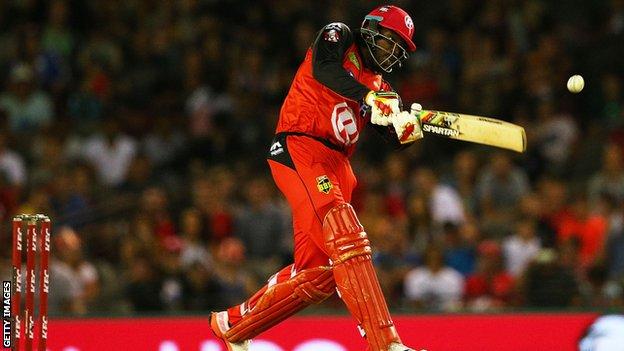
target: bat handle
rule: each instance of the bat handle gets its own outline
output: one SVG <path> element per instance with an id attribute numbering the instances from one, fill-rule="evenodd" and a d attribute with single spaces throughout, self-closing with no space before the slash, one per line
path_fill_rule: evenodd
<path id="1" fill-rule="evenodd" d="M 421 104 L 417 103 L 412 103 L 410 108 L 410 112 L 413 116 L 418 117 L 419 117 L 422 110 L 422 108 Z"/>

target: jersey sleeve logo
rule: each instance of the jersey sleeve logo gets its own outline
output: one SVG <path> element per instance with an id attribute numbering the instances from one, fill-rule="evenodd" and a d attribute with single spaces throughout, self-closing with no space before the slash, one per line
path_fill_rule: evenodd
<path id="1" fill-rule="evenodd" d="M 340 38 L 340 34 L 336 30 L 332 29 L 330 30 L 326 30 L 324 33 L 324 40 L 331 42 L 338 42 Z"/>
<path id="2" fill-rule="evenodd" d="M 357 69 L 360 70 L 361 68 L 359 61 L 356 56 L 354 52 L 349 52 L 348 57 L 349 61 L 354 64 Z"/>
<path id="3" fill-rule="evenodd" d="M 323 36 L 324 40 L 331 42 L 337 42 L 340 40 L 341 36 L 341 24 L 336 22 L 337 23 L 331 23 L 324 27 Z"/>

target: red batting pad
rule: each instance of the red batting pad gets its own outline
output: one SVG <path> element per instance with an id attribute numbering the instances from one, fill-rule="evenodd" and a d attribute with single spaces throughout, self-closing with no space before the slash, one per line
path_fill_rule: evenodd
<path id="1" fill-rule="evenodd" d="M 256 305 L 225 333 L 226 339 L 235 343 L 252 338 L 275 325 L 313 303 L 320 303 L 334 293 L 335 285 L 331 267 L 318 267 L 301 271 L 287 281 L 268 287 Z"/>
<path id="2" fill-rule="evenodd" d="M 334 277 L 339 294 L 349 310 L 363 328 L 371 351 L 387 351 L 389 344 L 393 342 L 401 343 L 391 318 L 371 260 L 371 249 L 366 235 L 351 205 L 345 203 L 337 206 L 330 210 L 326 216 L 323 227 L 326 243 L 326 247 L 334 265 Z"/>

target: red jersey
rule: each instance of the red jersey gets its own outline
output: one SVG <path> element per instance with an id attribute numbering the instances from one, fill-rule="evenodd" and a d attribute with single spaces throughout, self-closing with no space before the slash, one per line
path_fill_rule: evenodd
<path id="1" fill-rule="evenodd" d="M 281 110 L 276 133 L 301 133 L 333 144 L 347 155 L 351 155 L 362 130 L 370 118 L 366 113 L 360 112 L 366 92 L 373 90 L 390 90 L 390 86 L 382 80 L 382 76 L 365 67 L 362 59 L 348 29 L 344 24 L 335 23 L 327 26 L 320 32 L 314 45 L 308 50 L 305 58 L 298 70 Z M 328 73 L 336 76 L 339 81 L 333 81 L 341 89 L 333 89 L 317 80 L 319 72 L 340 57 L 341 70 L 335 70 Z M 328 79 L 335 79 L 331 75 Z M 330 58 L 325 60 L 326 55 Z M 345 94 L 340 94 L 337 90 Z"/>

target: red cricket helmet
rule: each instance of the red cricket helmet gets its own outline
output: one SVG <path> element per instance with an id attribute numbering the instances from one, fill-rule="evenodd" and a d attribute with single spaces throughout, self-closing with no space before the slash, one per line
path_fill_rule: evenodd
<path id="1" fill-rule="evenodd" d="M 377 8 L 372 11 L 365 17 L 360 30 L 363 39 L 376 66 L 381 70 L 387 72 L 391 72 L 395 66 L 401 67 L 402 63 L 406 61 L 408 57 L 407 51 L 416 51 L 416 46 L 412 40 L 414 29 L 414 25 L 412 19 L 405 11 L 398 7 L 390 5 L 386 5 Z M 395 33 L 400 37 L 405 44 L 403 44 L 390 37 L 383 35 L 380 30 L 380 26 Z M 391 47 L 385 44 L 380 44 L 379 40 L 383 40 L 387 43 L 391 43 Z M 407 48 L 403 47 L 407 44 Z"/>
<path id="2" fill-rule="evenodd" d="M 416 50 L 416 46 L 412 40 L 414 32 L 414 24 L 410 16 L 402 9 L 396 6 L 390 5 L 385 5 L 374 9 L 365 17 L 363 25 L 368 20 L 375 20 L 378 24 L 399 34 L 403 40 L 407 43 L 409 51 L 413 52 Z"/>

